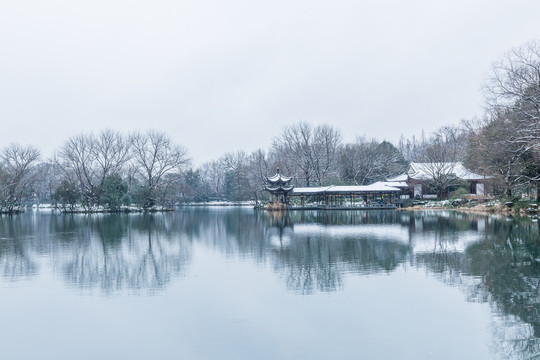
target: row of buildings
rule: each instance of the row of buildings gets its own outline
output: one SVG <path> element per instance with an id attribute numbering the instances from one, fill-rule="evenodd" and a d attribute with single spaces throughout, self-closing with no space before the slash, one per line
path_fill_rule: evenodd
<path id="1" fill-rule="evenodd" d="M 400 175 L 383 182 L 377 182 L 373 184 L 360 186 L 340 186 L 306 187 L 296 187 L 291 184 L 292 178 L 281 175 L 278 168 L 276 175 L 267 178 L 266 190 L 271 194 L 271 202 L 289 204 L 293 198 L 299 198 L 294 204 L 299 207 L 305 207 L 307 201 L 326 207 L 356 207 L 360 206 L 393 207 L 398 206 L 404 199 L 421 198 L 437 198 L 433 184 L 439 182 L 441 186 L 446 186 L 448 197 L 451 188 L 467 187 L 469 194 L 480 197 L 485 196 L 485 185 L 486 177 L 472 172 L 464 167 L 462 163 L 455 162 L 453 163 L 411 163 L 406 173 Z"/>

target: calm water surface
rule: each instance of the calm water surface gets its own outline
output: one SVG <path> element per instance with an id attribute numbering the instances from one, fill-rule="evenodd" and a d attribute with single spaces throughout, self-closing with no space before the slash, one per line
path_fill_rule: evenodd
<path id="1" fill-rule="evenodd" d="M 440 212 L 413 213 L 388 211 L 290 212 L 286 215 L 257 212 L 248 208 L 202 208 L 180 210 L 171 214 L 133 215 L 67 215 L 33 212 L 14 217 L 0 216 L 0 358 L 5 359 L 507 359 L 540 358 L 540 251 L 539 224 L 533 219 L 509 219 Z"/>

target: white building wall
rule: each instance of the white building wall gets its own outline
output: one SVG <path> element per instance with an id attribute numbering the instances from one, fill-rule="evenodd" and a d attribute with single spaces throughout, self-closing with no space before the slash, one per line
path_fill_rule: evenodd
<path id="1" fill-rule="evenodd" d="M 479 196 L 484 196 L 484 184 L 482 183 L 477 183 L 476 186 L 476 195 Z"/>

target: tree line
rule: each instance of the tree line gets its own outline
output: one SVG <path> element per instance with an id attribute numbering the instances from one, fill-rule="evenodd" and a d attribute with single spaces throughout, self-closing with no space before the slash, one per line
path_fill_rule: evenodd
<path id="1" fill-rule="evenodd" d="M 497 183 L 497 188 L 503 190 L 507 196 L 513 195 L 529 188 L 537 189 L 540 184 L 540 42 L 534 41 L 521 47 L 513 49 L 492 65 L 492 71 L 484 87 L 486 95 L 487 108 L 485 118 L 476 122 L 471 122 L 468 127 L 470 134 L 466 157 L 467 163 L 492 176 Z M 536 196 L 540 199 L 540 193 Z"/>
<path id="2" fill-rule="evenodd" d="M 100 207 L 117 212 L 124 205 L 133 204 L 144 210 L 190 202 L 262 200 L 268 195 L 262 190 L 266 177 L 274 174 L 278 167 L 282 173 L 294 177 L 295 186 L 350 185 L 365 185 L 404 173 L 410 162 L 432 163 L 430 187 L 437 194 L 464 186 L 445 164 L 461 161 L 474 172 L 487 176 L 490 194 L 514 196 L 536 190 L 540 184 L 540 42 L 534 41 L 510 51 L 494 63 L 491 74 L 484 84 L 486 111 L 481 119 L 462 120 L 459 124 L 443 126 L 429 135 L 402 137 L 397 144 L 359 136 L 354 142 L 344 143 L 341 131 L 329 124 L 316 125 L 305 122 L 298 122 L 284 127 L 273 139 L 269 149 L 259 149 L 250 153 L 243 151 L 231 152 L 198 167 L 193 167 L 186 148 L 173 142 L 166 134 L 153 130 L 128 134 L 107 130 L 94 134 L 82 134 L 69 138 L 59 149 L 53 159 L 41 160 L 39 148 L 14 144 L 4 147 L 0 154 L 0 208 L 2 212 L 11 212 L 23 205 L 51 202 L 68 211 L 80 207 L 88 211 Z"/>
<path id="3" fill-rule="evenodd" d="M 113 211 L 119 211 L 122 205 L 137 204 L 140 208 L 149 209 L 159 206 L 172 206 L 175 192 L 190 162 L 187 151 L 184 147 L 174 143 L 166 134 L 152 130 L 125 135 L 111 130 L 104 130 L 97 134 L 83 134 L 71 137 L 59 149 L 53 159 L 40 162 L 40 150 L 30 145 L 12 144 L 4 148 L 0 155 L 0 207 L 3 212 L 15 212 L 23 205 L 49 202 L 57 205 L 68 212 L 77 208 L 86 211 L 94 211 L 101 207 Z"/>

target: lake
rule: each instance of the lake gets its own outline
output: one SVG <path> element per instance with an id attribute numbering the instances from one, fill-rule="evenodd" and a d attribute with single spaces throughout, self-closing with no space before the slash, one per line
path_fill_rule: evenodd
<path id="1" fill-rule="evenodd" d="M 68 215 L 31 211 L 18 216 L 0 216 L 0 348 L 2 359 L 405 359 L 479 359 L 536 358 L 540 356 L 540 241 L 538 221 L 530 218 L 501 218 L 449 212 L 361 211 L 293 211 L 285 214 L 256 211 L 250 208 L 186 208 L 172 213 Z"/>

